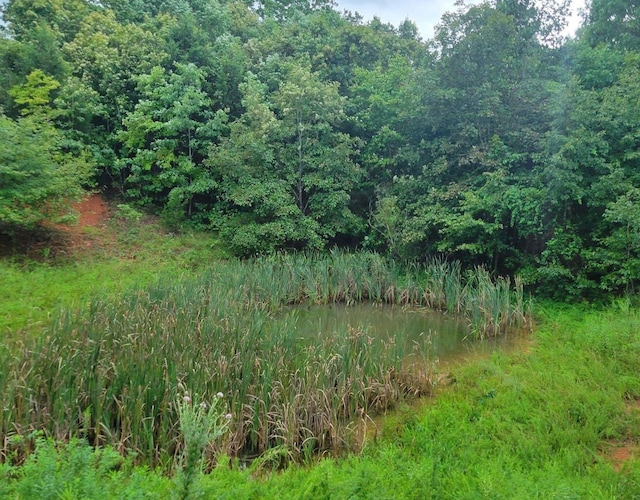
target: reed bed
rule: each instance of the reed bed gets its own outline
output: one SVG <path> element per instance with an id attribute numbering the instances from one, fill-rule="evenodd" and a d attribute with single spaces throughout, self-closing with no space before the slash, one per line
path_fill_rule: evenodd
<path id="1" fill-rule="evenodd" d="M 351 328 L 336 336 L 303 343 L 296 338 L 295 325 L 272 320 L 284 306 L 309 303 L 322 304 L 369 301 L 435 308 L 467 316 L 477 336 L 495 335 L 528 321 L 521 282 L 493 278 L 481 268 L 464 277 L 459 265 L 439 260 L 411 268 L 403 274 L 386 258 L 373 253 L 351 254 L 335 251 L 327 255 L 277 255 L 246 262 L 234 261 L 221 263 L 196 278 L 177 281 L 167 278 L 149 287 L 114 298 L 95 298 L 86 309 L 59 311 L 45 335 L 33 341 L 25 340 L 0 347 L 1 450 L 3 459 L 15 452 L 18 439 L 39 432 L 63 441 L 79 435 L 95 445 L 113 444 L 123 453 L 137 452 L 140 461 L 171 470 L 182 449 L 177 406 L 185 387 L 200 401 L 210 400 L 222 391 L 232 419 L 229 431 L 218 447 L 232 456 L 258 456 L 273 448 L 287 450 L 287 457 L 298 460 L 316 453 L 334 452 L 356 446 L 352 423 L 388 409 L 405 396 L 429 392 L 429 377 L 407 373 L 402 362 L 405 355 L 395 342 L 374 341 L 363 328 Z"/>

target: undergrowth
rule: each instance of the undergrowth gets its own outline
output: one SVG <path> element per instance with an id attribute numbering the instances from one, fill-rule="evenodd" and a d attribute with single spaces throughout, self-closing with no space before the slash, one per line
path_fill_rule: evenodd
<path id="1" fill-rule="evenodd" d="M 492 280 L 480 269 L 464 282 L 458 265 L 435 261 L 404 275 L 382 256 L 371 253 L 346 254 L 336 251 L 327 256 L 278 255 L 247 262 L 229 261 L 179 280 L 169 273 L 151 285 L 107 299 L 97 297 L 77 309 L 62 309 L 53 317 L 51 325 L 38 339 L 20 339 L 4 342 L 8 349 L 0 354 L 5 370 L 0 375 L 0 431 L 2 437 L 25 436 L 39 430 L 61 441 L 80 435 L 95 445 L 111 444 L 123 452 L 135 451 L 142 461 L 172 470 L 178 451 L 176 392 L 181 383 L 207 398 L 220 390 L 229 395 L 234 422 L 223 447 L 231 455 L 259 456 L 272 448 L 284 448 L 283 462 L 304 460 L 314 454 L 359 449 L 361 441 L 356 422 L 391 408 L 406 395 L 429 394 L 433 379 L 429 365 L 423 371 L 405 371 L 402 343 L 377 341 L 358 325 L 307 344 L 297 341 L 295 324 L 274 323 L 273 318 L 284 306 L 295 304 L 357 303 L 365 300 L 411 306 L 424 306 L 468 315 L 471 323 L 476 310 L 494 333 L 527 321 L 519 288 L 512 295 L 508 280 Z M 12 447 L 4 443 L 0 450 L 9 454 Z"/>
<path id="2" fill-rule="evenodd" d="M 583 309 L 564 310 L 546 309 L 539 311 L 541 326 L 534 335 L 531 350 L 512 354 L 496 353 L 491 358 L 454 368 L 455 385 L 441 391 L 431 402 L 409 409 L 382 426 L 382 436 L 370 441 L 361 454 L 338 459 L 324 459 L 307 466 L 292 466 L 273 475 L 258 461 L 245 468 L 223 457 L 211 473 L 198 476 L 197 488 L 204 498 L 451 498 L 588 498 L 593 499 L 638 498 L 640 491 L 640 461 L 632 457 L 616 471 L 607 450 L 618 444 L 639 443 L 640 411 L 635 404 L 640 398 L 637 373 L 640 367 L 640 313 L 614 307 L 606 311 Z M 157 498 L 169 494 L 175 486 L 170 480 L 144 468 L 112 467 L 109 474 L 103 456 L 121 460 L 116 454 L 100 449 L 94 450 L 75 441 L 64 447 L 41 441 L 37 452 L 29 457 L 24 468 L 3 467 L 4 480 L 0 495 L 27 499 L 33 491 L 45 491 L 41 483 L 50 483 L 48 491 L 69 492 L 68 498 Z M 98 479 L 104 485 L 99 495 L 89 488 Z"/>

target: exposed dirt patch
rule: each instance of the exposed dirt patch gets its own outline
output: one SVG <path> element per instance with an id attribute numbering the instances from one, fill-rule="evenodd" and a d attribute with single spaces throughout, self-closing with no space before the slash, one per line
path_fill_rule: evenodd
<path id="1" fill-rule="evenodd" d="M 74 209 L 78 211 L 80 215 L 77 226 L 73 226 L 74 229 L 81 229 L 85 227 L 97 227 L 106 225 L 107 222 L 110 216 L 110 208 L 109 206 L 100 194 L 93 194 L 78 204 L 74 205 Z"/>
<path id="2" fill-rule="evenodd" d="M 631 399 L 633 400 L 628 400 L 625 402 L 625 406 L 627 413 L 636 413 L 636 411 L 639 416 L 640 414 L 640 400 L 638 399 Z"/>
<path id="3" fill-rule="evenodd" d="M 615 471 L 620 471 L 629 460 L 640 459 L 640 444 L 638 440 L 640 437 L 630 430 L 625 440 L 611 440 L 606 443 L 602 451 L 601 455 L 612 464 Z M 634 399 L 625 402 L 625 409 L 628 414 L 633 414 L 640 415 L 640 400 Z"/>
<path id="4" fill-rule="evenodd" d="M 5 237 L 0 243 L 0 255 L 13 255 L 22 256 L 36 260 L 46 260 L 56 257 L 68 257 L 76 255 L 80 252 L 99 250 L 103 249 L 110 242 L 108 223 L 112 213 L 111 207 L 100 194 L 92 194 L 80 202 L 72 205 L 72 209 L 78 213 L 78 221 L 74 224 L 51 224 L 30 232 L 21 233 Z"/>
<path id="5" fill-rule="evenodd" d="M 59 225 L 54 228 L 58 233 L 62 247 L 58 249 L 60 252 L 73 253 L 85 249 L 90 249 L 96 246 L 101 247 L 105 240 L 104 236 L 107 229 L 107 223 L 110 217 L 111 210 L 109 206 L 100 194 L 93 194 L 73 206 L 73 209 L 79 214 L 77 224 L 73 225 Z"/>
<path id="6" fill-rule="evenodd" d="M 637 458 L 640 458 L 640 446 L 636 443 L 627 440 L 626 442 L 610 443 L 611 449 L 605 452 L 605 458 L 609 460 L 613 466 L 614 470 L 619 471 L 623 468 L 624 464 L 630 460 Z"/>

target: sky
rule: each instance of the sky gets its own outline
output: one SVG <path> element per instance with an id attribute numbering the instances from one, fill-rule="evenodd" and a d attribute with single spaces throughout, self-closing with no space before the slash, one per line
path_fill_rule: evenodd
<path id="1" fill-rule="evenodd" d="M 407 18 L 411 19 L 417 26 L 421 35 L 425 39 L 432 37 L 435 25 L 439 23 L 441 16 L 448 11 L 456 11 L 455 0 L 337 0 L 339 10 L 349 10 L 360 13 L 366 22 L 376 15 L 384 22 L 388 22 L 396 26 Z M 578 8 L 584 8 L 585 0 L 572 0 L 572 9 L 573 13 L 568 30 L 568 34 L 573 34 L 580 24 L 578 13 Z M 480 3 L 480 0 L 467 0 L 467 3 Z"/>
<path id="2" fill-rule="evenodd" d="M 376 15 L 384 22 L 388 22 L 397 27 L 401 22 L 407 18 L 411 19 L 417 26 L 421 36 L 425 39 L 432 37 L 435 25 L 439 23 L 441 17 L 445 12 L 455 10 L 455 0 L 337 0 L 338 10 L 349 10 L 360 13 L 367 22 Z M 585 0 L 572 0 L 572 16 L 566 33 L 573 34 L 580 24 L 580 19 L 577 11 L 585 6 Z M 482 0 L 464 0 L 468 4 L 480 3 Z M 1 7 L 9 0 L 0 0 Z"/>

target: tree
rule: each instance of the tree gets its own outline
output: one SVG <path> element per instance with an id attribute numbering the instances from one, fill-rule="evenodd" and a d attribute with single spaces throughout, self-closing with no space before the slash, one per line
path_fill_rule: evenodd
<path id="1" fill-rule="evenodd" d="M 161 19 L 154 25 L 154 20 L 149 20 L 150 25 L 123 25 L 117 22 L 111 10 L 89 14 L 84 18 L 78 33 L 72 41 L 64 45 L 63 50 L 66 58 L 73 63 L 72 76 L 90 93 L 92 99 L 98 96 L 97 112 L 92 118 L 91 133 L 87 134 L 87 144 L 94 152 L 95 159 L 101 170 L 103 182 L 123 193 L 125 189 L 124 183 L 129 171 L 119 169 L 118 158 L 121 154 L 117 137 L 126 115 L 133 110 L 140 97 L 137 78 L 150 72 L 152 68 L 165 63 L 167 55 L 163 50 L 163 23 L 171 23 L 170 19 Z"/>
<path id="2" fill-rule="evenodd" d="M 84 152 L 75 155 L 67 154 L 62 146 L 64 138 L 53 125 L 56 112 L 52 107 L 52 92 L 61 86 L 56 80 L 37 69 L 26 78 L 26 82 L 10 88 L 9 93 L 20 107 L 23 117 L 15 121 L 0 113 L 0 142 L 3 146 L 0 150 L 0 229 L 6 232 L 16 228 L 31 229 L 47 220 L 61 221 L 68 212 L 68 201 L 79 198 L 84 192 L 83 188 L 91 183 L 93 165 Z"/>
<path id="3" fill-rule="evenodd" d="M 340 220 L 344 214 L 338 213 L 348 205 L 349 192 L 358 176 L 358 170 L 351 160 L 353 140 L 345 134 L 338 132 L 334 127 L 344 116 L 344 99 L 339 95 L 337 84 L 323 83 L 308 68 L 301 65 L 293 65 L 287 78 L 272 97 L 280 122 L 281 145 L 279 154 L 286 177 L 290 185 L 298 208 L 303 216 L 314 213 L 314 218 L 326 221 L 324 232 L 334 233 L 347 229 Z"/>
<path id="4" fill-rule="evenodd" d="M 83 186 L 89 184 L 93 172 L 91 163 L 84 157 L 74 157 L 62 153 L 58 145 L 59 136 L 50 123 L 35 115 L 26 116 L 15 121 L 0 113 L 0 142 L 3 146 L 0 150 L 0 232 L 10 232 L 16 229 L 32 229 L 47 220 L 57 222 L 63 221 L 68 214 L 69 200 L 79 199 L 84 192 Z"/>
<path id="5" fill-rule="evenodd" d="M 268 88 L 253 73 L 249 73 L 240 88 L 243 98 L 242 103 L 246 110 L 240 118 L 230 124 L 230 135 L 218 145 L 213 147 L 207 162 L 219 180 L 219 192 L 218 201 L 213 209 L 217 216 L 212 218 L 213 227 L 220 230 L 231 249 L 240 256 L 294 246 L 321 246 L 319 242 L 314 242 L 313 233 L 308 231 L 308 227 L 297 223 L 300 219 L 299 213 L 286 181 L 278 175 L 278 165 L 274 143 L 279 135 L 279 122 L 267 99 Z"/>
<path id="6" fill-rule="evenodd" d="M 153 67 L 164 65 L 168 55 L 164 51 L 163 27 L 173 21 L 168 18 L 160 19 L 156 24 L 150 19 L 149 25 L 119 24 L 111 11 L 93 13 L 84 18 L 77 36 L 63 47 L 66 58 L 73 62 L 73 75 L 98 93 L 107 107 L 110 119 L 108 126 L 109 132 L 117 129 L 127 112 L 131 111 L 139 98 L 137 78 L 150 72 Z"/>
<path id="7" fill-rule="evenodd" d="M 50 117 L 52 113 L 50 93 L 60 87 L 60 83 L 52 77 L 47 75 L 42 71 L 38 69 L 30 73 L 26 78 L 27 83 L 17 85 L 9 90 L 9 94 L 21 108 L 21 115 L 30 115 L 35 114 L 41 116 L 46 116 Z"/>
<path id="8" fill-rule="evenodd" d="M 640 28 L 640 0 L 591 0 L 588 14 L 585 25 L 584 39 L 588 42 L 591 47 L 596 47 L 601 44 L 624 50 L 640 50 L 640 39 L 638 35 Z"/>
<path id="9" fill-rule="evenodd" d="M 324 83 L 306 65 L 293 63 L 282 66 L 286 74 L 276 91 L 268 99 L 267 88 L 251 73 L 242 87 L 246 111 L 240 119 L 230 125 L 230 138 L 213 150 L 209 162 L 219 172 L 227 217 L 223 228 L 230 237 L 232 246 L 237 253 L 248 254 L 276 248 L 321 248 L 340 235 L 347 235 L 357 227 L 357 220 L 350 209 L 350 193 L 359 179 L 360 171 L 351 158 L 354 152 L 354 140 L 336 128 L 344 116 L 343 103 L 335 83 Z"/>
<path id="10" fill-rule="evenodd" d="M 403 250 L 407 257 L 421 257 L 430 253 L 443 253 L 463 261 L 465 265 L 486 264 L 497 272 L 514 272 L 521 264 L 517 257 L 526 248 L 533 248 L 532 241 L 541 237 L 542 199 L 539 195 L 540 184 L 532 173 L 545 157 L 543 152 L 545 136 L 553 119 L 548 109 L 557 89 L 552 79 L 558 76 L 556 51 L 541 42 L 557 28 L 547 24 L 550 20 L 530 0 L 485 2 L 445 15 L 437 28 L 434 43 L 436 58 L 429 70 L 418 73 L 423 79 L 422 92 L 408 100 L 410 107 L 421 111 L 423 120 L 412 120 L 421 136 L 418 140 L 410 130 L 404 133 L 414 144 L 413 168 L 407 170 L 390 186 L 389 194 L 397 198 L 397 205 L 404 215 Z M 519 198 L 522 193 L 535 194 L 534 198 L 526 203 Z M 531 222 L 523 218 L 524 213 L 533 216 Z"/>
<path id="11" fill-rule="evenodd" d="M 600 286 L 610 291 L 618 291 L 623 290 L 629 294 L 635 294 L 640 277 L 640 189 L 630 186 L 627 191 L 615 200 L 609 203 L 603 215 L 604 220 L 610 228 L 609 234 L 601 240 L 604 248 L 594 255 L 605 273 Z"/>
<path id="12" fill-rule="evenodd" d="M 174 71 L 168 73 L 161 67 L 154 67 L 150 74 L 141 76 L 138 80 L 142 98 L 135 108 L 124 120 L 124 129 L 119 136 L 129 157 L 123 160 L 130 172 L 127 182 L 130 191 L 136 198 L 159 204 L 172 211 L 171 218 L 179 221 L 183 215 L 190 217 L 194 211 L 194 199 L 198 194 L 208 192 L 211 183 L 206 170 L 201 164 L 211 144 L 217 140 L 226 121 L 226 113 L 222 110 L 214 111 L 211 101 L 202 89 L 204 75 L 195 65 L 176 63 Z"/>
<path id="13" fill-rule="evenodd" d="M 295 13 L 309 14 L 315 10 L 326 9 L 331 9 L 338 5 L 334 0 L 260 0 L 253 3 L 253 7 L 262 18 L 273 18 L 279 20 L 284 20 L 290 17 Z"/>
<path id="14" fill-rule="evenodd" d="M 69 74 L 69 64 L 64 59 L 58 39 L 52 29 L 47 24 L 39 24 L 23 36 L 20 41 L 7 38 L 0 38 L 0 106 L 4 106 L 5 112 L 9 116 L 14 116 L 13 103 L 6 92 L 16 85 L 21 84 L 27 76 L 35 70 L 39 70 L 60 82 L 66 79 Z"/>
<path id="15" fill-rule="evenodd" d="M 349 121 L 351 133 L 360 139 L 360 163 L 364 171 L 363 179 L 357 187 L 357 196 L 360 200 L 360 210 L 365 213 L 373 208 L 374 212 L 379 201 L 387 196 L 392 188 L 394 178 L 404 175 L 420 174 L 420 143 L 424 138 L 423 131 L 425 110 L 421 98 L 429 74 L 404 55 L 400 55 L 372 69 L 356 68 L 354 81 L 350 89 L 351 98 L 348 103 L 351 114 Z"/>
<path id="16" fill-rule="evenodd" d="M 10 32 L 19 40 L 29 37 L 30 32 L 42 25 L 48 26 L 53 31 L 60 42 L 69 41 L 75 36 L 81 24 L 82 19 L 96 8 L 87 1 L 83 0 L 9 0 L 3 11 L 4 21 L 8 23 Z"/>
<path id="17" fill-rule="evenodd" d="M 68 140 L 76 142 L 83 147 L 93 149 L 93 156 L 97 158 L 101 157 L 100 146 L 105 147 L 101 140 L 106 134 L 104 126 L 108 119 L 108 111 L 99 94 L 82 81 L 76 77 L 68 77 L 62 84 L 54 103 L 56 110 L 56 127 L 64 133 Z M 104 164 L 104 158 L 100 164 Z"/>

